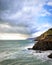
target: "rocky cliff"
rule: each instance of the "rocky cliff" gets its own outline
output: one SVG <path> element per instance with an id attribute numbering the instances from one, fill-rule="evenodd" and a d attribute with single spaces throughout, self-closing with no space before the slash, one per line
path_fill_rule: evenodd
<path id="1" fill-rule="evenodd" d="M 33 47 L 32 49 L 35 50 L 52 50 L 52 28 L 49 29 L 49 30 L 45 32 L 35 39 L 37 42 Z"/>

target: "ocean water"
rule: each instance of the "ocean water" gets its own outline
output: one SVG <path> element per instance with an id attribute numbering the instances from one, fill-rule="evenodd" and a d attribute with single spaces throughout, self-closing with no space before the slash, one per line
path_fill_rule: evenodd
<path id="1" fill-rule="evenodd" d="M 0 39 L 0 65 L 52 65 L 52 59 L 50 59 L 46 56 L 49 55 L 52 51 L 48 50 L 50 51 L 42 51 L 42 53 L 40 53 L 35 50 L 30 50 L 26 49 L 33 46 L 35 42 L 31 40 L 23 40 L 11 41 L 13 40 L 7 41 L 3 41 L 5 40 L 1 41 Z"/>

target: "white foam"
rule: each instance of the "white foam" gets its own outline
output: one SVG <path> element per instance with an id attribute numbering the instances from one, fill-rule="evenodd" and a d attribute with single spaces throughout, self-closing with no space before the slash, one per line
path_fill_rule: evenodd
<path id="1" fill-rule="evenodd" d="M 35 45 L 33 44 L 31 44 L 27 46 L 26 45 L 25 49 L 31 48 Z"/>
<path id="2" fill-rule="evenodd" d="M 40 59 L 46 61 L 46 60 L 50 60 L 48 57 L 48 55 L 52 53 L 52 51 L 48 50 L 50 51 L 41 51 L 41 53 L 38 52 L 40 51 L 32 50 L 27 51 L 30 52 L 28 53 L 33 55 L 38 59 Z M 23 48 L 25 49 L 32 48 L 34 45 L 33 43 L 27 46 Z"/>
<path id="3" fill-rule="evenodd" d="M 32 54 L 34 56 L 38 59 L 40 59 L 44 61 L 49 60 L 49 58 L 47 57 L 51 52 L 52 54 L 52 51 L 41 51 L 41 53 L 37 52 L 33 50 L 28 50 L 27 52 L 28 54 Z M 0 55 L 0 62 L 7 59 L 16 59 L 17 57 L 16 56 L 20 55 L 17 53 L 21 53 L 21 51 L 17 52 L 19 51 L 12 51 L 14 52 L 8 51 L 4 51 L 6 52 L 1 52 Z M 29 48 L 33 46 L 31 45 L 27 47 L 24 48 L 27 49 L 25 48 Z M 25 51 L 26 51 L 27 50 L 25 50 Z M 24 52 L 24 54 L 25 54 L 25 53 Z"/>
<path id="4" fill-rule="evenodd" d="M 41 53 L 37 53 L 33 51 L 32 53 L 36 58 L 37 56 L 37 60 L 38 59 L 44 60 L 45 61 L 50 59 L 47 57 L 51 52 L 52 54 L 52 51 L 42 51 Z"/>
<path id="5" fill-rule="evenodd" d="M 13 59 L 17 57 L 13 56 L 18 52 L 10 52 L 6 51 L 1 53 L 0 54 L 0 62 L 6 59 Z"/>

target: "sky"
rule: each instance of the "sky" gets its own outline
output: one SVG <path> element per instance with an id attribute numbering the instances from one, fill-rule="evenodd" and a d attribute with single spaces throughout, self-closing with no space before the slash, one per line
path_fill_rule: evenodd
<path id="1" fill-rule="evenodd" d="M 52 28 L 52 0 L 0 0 L 0 39 L 25 39 L 31 37 L 35 37 L 40 35 L 44 32 L 50 28 Z"/>

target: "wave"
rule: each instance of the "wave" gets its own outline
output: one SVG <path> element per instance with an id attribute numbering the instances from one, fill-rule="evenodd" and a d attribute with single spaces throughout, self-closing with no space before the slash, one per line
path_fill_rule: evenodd
<path id="1" fill-rule="evenodd" d="M 31 44 L 25 47 L 24 48 L 24 49 L 31 48 L 34 46 L 34 43 L 31 43 Z"/>
<path id="2" fill-rule="evenodd" d="M 38 59 L 40 59 L 44 61 L 51 60 L 52 60 L 52 59 L 48 58 L 48 56 L 51 52 L 52 54 L 52 51 L 48 50 L 50 51 L 41 51 L 41 53 L 40 53 L 35 50 L 36 51 L 32 51 L 32 53 L 30 54 L 32 54 Z"/>
<path id="3" fill-rule="evenodd" d="M 12 52 L 8 51 L 10 52 L 6 51 L 5 52 L 1 52 L 0 55 L 0 62 L 7 59 L 15 59 L 16 57 L 17 56 L 13 56 L 17 54 L 17 52 Z"/>
<path id="4" fill-rule="evenodd" d="M 29 50 L 28 52 L 33 55 L 38 59 L 45 60 L 43 61 L 50 60 L 47 56 L 52 53 L 52 51 L 50 50 L 46 51 L 42 51 L 40 52 L 36 50 Z M 31 44 L 25 47 L 25 49 L 32 48 L 34 45 L 34 43 L 31 43 Z"/>
<path id="5" fill-rule="evenodd" d="M 44 61 L 49 60 L 51 60 L 47 57 L 51 52 L 52 54 L 52 51 L 48 50 L 50 51 L 41 51 L 41 53 L 38 52 L 40 51 L 32 50 L 28 50 L 28 48 L 32 48 L 34 44 L 35 43 L 29 44 L 25 47 L 19 49 L 21 50 L 12 51 L 8 51 L 0 52 L 0 62 L 8 59 L 15 59 L 21 55 L 21 56 L 25 56 L 26 58 L 25 54 L 27 54 L 28 57 L 29 55 L 32 56 L 36 57 L 36 58 Z M 20 55 L 19 56 L 19 54 L 20 54 Z"/>

